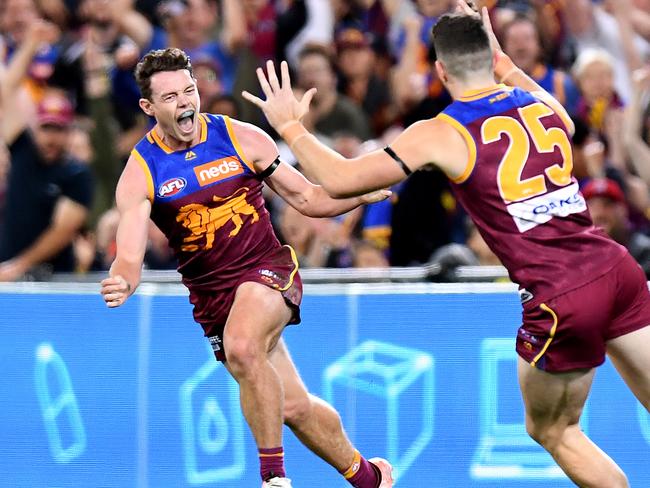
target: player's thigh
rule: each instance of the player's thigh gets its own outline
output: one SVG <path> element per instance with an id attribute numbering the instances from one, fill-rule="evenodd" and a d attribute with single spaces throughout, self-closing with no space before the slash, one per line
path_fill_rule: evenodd
<path id="1" fill-rule="evenodd" d="M 519 382 L 525 406 L 527 428 L 531 434 L 542 433 L 552 429 L 563 430 L 566 426 L 575 424 L 578 422 L 590 390 L 595 372 L 594 368 L 555 373 L 550 373 L 534 367 L 519 357 L 518 364 L 518 370 Z"/>
<path id="2" fill-rule="evenodd" d="M 275 346 L 285 325 L 291 320 L 292 313 L 281 293 L 262 284 L 254 282 L 243 282 L 238 287 L 224 329 L 224 342 L 227 352 L 229 343 L 236 341 L 243 341 L 263 346 L 267 352 Z"/>
<path id="3" fill-rule="evenodd" d="M 643 328 L 629 333 L 608 341 L 607 346 L 607 352 L 610 359 L 622 377 L 633 392 L 646 409 L 650 410 L 650 325 Z"/>

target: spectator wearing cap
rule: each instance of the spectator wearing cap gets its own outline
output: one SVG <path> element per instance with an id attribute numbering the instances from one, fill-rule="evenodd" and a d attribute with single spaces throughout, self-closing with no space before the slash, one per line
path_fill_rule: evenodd
<path id="1" fill-rule="evenodd" d="M 362 108 L 368 117 L 374 134 L 381 134 L 390 124 L 394 116 L 391 106 L 391 98 L 388 84 L 374 73 L 374 68 L 376 57 L 371 45 L 370 35 L 357 28 L 345 28 L 336 35 L 337 63 L 339 74 L 339 92 L 345 95 Z"/>
<path id="2" fill-rule="evenodd" d="M 613 239 L 627 248 L 630 253 L 642 267 L 646 275 L 650 280 L 650 238 L 644 234 L 633 230 L 629 218 L 628 207 L 625 195 L 619 184 L 614 180 L 607 178 L 597 178 L 591 180 L 584 185 L 582 192 L 585 199 L 592 219 L 595 225 L 600 227 Z"/>
<path id="3" fill-rule="evenodd" d="M 25 112 L 19 110 L 16 103 L 16 87 L 3 78 L 2 111 L 13 115 L 2 119 L 2 135 L 10 151 L 10 168 L 7 185 L 5 216 L 0 234 L 0 281 L 14 281 L 29 272 L 38 275 L 52 271 L 72 272 L 76 268 L 71 244 L 82 227 L 88 215 L 93 195 L 93 179 L 88 166 L 71 158 L 67 153 L 74 115 L 72 104 L 62 93 L 54 91 L 46 92 L 37 108 L 36 120 L 29 129 Z"/>

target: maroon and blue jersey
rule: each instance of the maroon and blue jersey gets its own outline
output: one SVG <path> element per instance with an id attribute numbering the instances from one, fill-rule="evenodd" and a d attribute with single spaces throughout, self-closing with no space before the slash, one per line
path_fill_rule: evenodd
<path id="1" fill-rule="evenodd" d="M 456 128 L 466 140 L 470 155 L 465 173 L 451 182 L 457 198 L 473 220 L 488 245 L 508 270 L 512 280 L 533 295 L 535 302 L 553 297 L 583 285 L 607 272 L 626 252 L 625 248 L 614 242 L 600 229 L 593 226 L 585 201 L 572 174 L 572 150 L 566 121 L 550 107 L 528 92 L 499 85 L 491 89 L 461 97 L 445 109 L 438 117 Z"/>
<path id="2" fill-rule="evenodd" d="M 198 121 L 200 128 L 200 142 L 188 149 L 173 151 L 152 130 L 136 145 L 132 153 L 148 175 L 149 196 L 152 202 L 151 218 L 167 237 L 178 260 L 178 269 L 190 291 L 212 290 L 217 291 L 233 287 L 240 277 L 265 258 L 267 254 L 281 247 L 272 228 L 269 214 L 265 207 L 262 192 L 263 185 L 257 175 L 251 162 L 247 161 L 234 135 L 230 119 L 221 115 L 199 114 Z"/>

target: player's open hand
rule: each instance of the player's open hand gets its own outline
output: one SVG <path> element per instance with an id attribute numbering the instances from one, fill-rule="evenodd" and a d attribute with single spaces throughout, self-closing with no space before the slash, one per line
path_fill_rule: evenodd
<path id="1" fill-rule="evenodd" d="M 474 16 L 479 17 L 480 15 L 477 8 L 476 9 L 475 3 L 471 0 L 456 0 L 456 12 L 460 12 L 466 15 L 470 15 Z"/>
<path id="2" fill-rule="evenodd" d="M 361 200 L 366 204 L 375 203 L 384 200 L 388 198 L 392 195 L 392 191 L 385 189 L 375 191 L 360 196 Z"/>
<path id="3" fill-rule="evenodd" d="M 124 304 L 130 293 L 130 286 L 122 276 L 118 275 L 104 279 L 101 283 L 101 293 L 105 302 L 109 308 L 114 308 Z"/>
<path id="4" fill-rule="evenodd" d="M 481 17 L 490 42 L 490 46 L 492 51 L 498 58 L 505 55 L 493 30 L 489 14 L 487 7 L 482 7 L 481 12 Z"/>
<path id="5" fill-rule="evenodd" d="M 256 72 L 263 92 L 267 100 L 262 100 L 256 96 L 246 91 L 241 93 L 244 98 L 262 109 L 269 122 L 281 136 L 285 128 L 300 120 L 308 112 L 310 103 L 316 91 L 315 87 L 309 90 L 298 100 L 295 96 L 291 86 L 288 64 L 283 60 L 280 67 L 281 75 L 281 84 L 278 80 L 273 62 L 268 60 L 266 74 L 262 68 L 258 68 Z"/>

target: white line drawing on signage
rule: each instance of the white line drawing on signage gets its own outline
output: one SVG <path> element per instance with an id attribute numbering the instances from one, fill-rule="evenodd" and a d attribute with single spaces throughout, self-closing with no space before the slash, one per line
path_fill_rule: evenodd
<path id="1" fill-rule="evenodd" d="M 57 463 L 63 464 L 68 463 L 82 454 L 86 447 L 86 435 L 77 400 L 66 364 L 50 343 L 44 342 L 36 347 L 34 376 L 36 393 L 38 398 L 52 456 Z"/>
<path id="2" fill-rule="evenodd" d="M 224 482 L 240 479 L 245 471 L 245 445 L 243 417 L 240 411 L 238 384 L 228 375 L 223 367 L 214 357 L 212 350 L 208 345 L 209 359 L 189 378 L 180 386 L 180 419 L 183 436 L 183 447 L 187 481 L 194 485 Z"/>
<path id="3" fill-rule="evenodd" d="M 354 406 L 350 409 L 336 408 L 342 412 L 367 411 L 369 406 L 355 402 L 358 391 L 385 400 L 386 421 L 385 452 L 375 453 L 392 461 L 396 480 L 405 474 L 433 437 L 435 398 L 434 371 L 434 358 L 430 354 L 414 349 L 370 340 L 361 344 L 327 367 L 323 374 L 323 395 L 325 400 L 332 404 L 336 402 L 335 386 L 339 392 L 343 388 L 345 396 L 353 398 Z M 419 430 L 414 439 L 406 438 L 400 427 L 400 420 L 407 418 L 411 420 L 419 415 Z M 419 407 L 413 404 L 413 395 L 406 405 L 403 393 L 412 388 L 419 388 L 418 400 L 421 402 Z M 351 398 L 341 398 L 339 403 Z M 350 424 L 358 425 L 358 419 Z M 404 412 L 404 407 L 408 407 L 408 411 Z"/>

